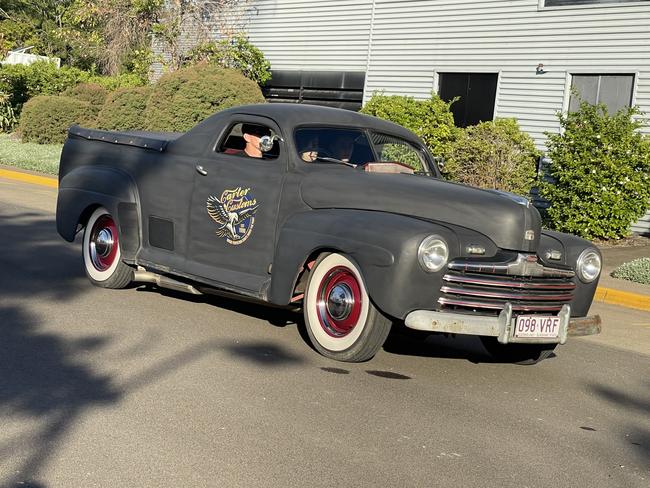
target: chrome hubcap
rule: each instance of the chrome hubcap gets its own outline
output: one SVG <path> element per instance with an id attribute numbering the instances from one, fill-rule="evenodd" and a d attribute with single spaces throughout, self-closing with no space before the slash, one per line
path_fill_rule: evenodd
<path id="1" fill-rule="evenodd" d="M 106 214 L 101 216 L 94 224 L 91 232 L 88 247 L 90 258 L 95 269 L 102 272 L 108 270 L 113 264 L 118 253 L 118 239 L 117 228 L 114 221 L 111 216 Z"/>
<path id="2" fill-rule="evenodd" d="M 100 230 L 93 243 L 94 247 L 95 253 L 102 257 L 107 257 L 112 250 L 114 242 L 112 232 L 108 228 L 104 228 Z"/>
<path id="3" fill-rule="evenodd" d="M 330 292 L 327 301 L 327 311 L 332 318 L 336 320 L 344 320 L 349 316 L 354 304 L 354 297 L 351 290 L 346 284 L 337 284 Z"/>

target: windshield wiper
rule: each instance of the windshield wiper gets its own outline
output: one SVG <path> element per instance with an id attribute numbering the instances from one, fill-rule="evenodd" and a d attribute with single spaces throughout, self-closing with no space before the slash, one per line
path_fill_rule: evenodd
<path id="1" fill-rule="evenodd" d="M 318 161 L 322 161 L 330 163 L 341 164 L 355 168 L 357 168 L 357 165 L 352 163 L 335 158 L 330 157 L 318 156 L 313 160 Z"/>

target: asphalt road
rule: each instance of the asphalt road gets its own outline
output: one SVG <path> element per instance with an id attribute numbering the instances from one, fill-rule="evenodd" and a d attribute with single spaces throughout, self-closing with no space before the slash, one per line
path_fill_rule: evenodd
<path id="1" fill-rule="evenodd" d="M 116 291 L 94 288 L 83 276 L 79 243 L 67 244 L 56 234 L 53 211 L 55 191 L 0 179 L 0 486 L 44 487 L 198 487 L 410 486 L 427 487 L 650 487 L 650 316 L 611 306 L 593 307 L 604 318 L 606 331 L 600 339 L 579 338 L 558 349 L 556 356 L 534 367 L 491 363 L 477 340 L 410 334 L 397 329 L 374 360 L 355 365 L 330 362 L 312 351 L 301 336 L 294 315 L 228 300 L 196 298 L 144 288 Z"/>

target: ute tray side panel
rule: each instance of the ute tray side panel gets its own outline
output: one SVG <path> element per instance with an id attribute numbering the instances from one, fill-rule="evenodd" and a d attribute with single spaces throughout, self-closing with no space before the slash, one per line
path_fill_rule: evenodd
<path id="1" fill-rule="evenodd" d="M 124 132 L 118 132 L 84 128 L 77 125 L 72 125 L 69 130 L 69 136 L 74 136 L 89 140 L 101 141 L 113 144 L 133 146 L 160 152 L 164 152 L 168 144 L 182 135 L 181 133 L 157 133 L 140 131 Z"/>

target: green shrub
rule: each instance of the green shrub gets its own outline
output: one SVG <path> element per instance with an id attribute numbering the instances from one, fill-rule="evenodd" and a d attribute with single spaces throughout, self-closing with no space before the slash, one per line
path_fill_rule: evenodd
<path id="1" fill-rule="evenodd" d="M 94 83 L 100 85 L 109 91 L 113 91 L 119 88 L 143 86 L 147 84 L 147 80 L 142 78 L 140 75 L 132 73 L 124 73 L 113 76 L 105 76 L 93 75 L 89 77 L 87 81 L 90 83 Z"/>
<path id="2" fill-rule="evenodd" d="M 9 95 L 0 92 L 0 132 L 10 132 L 14 127 L 17 121 L 14 111 L 9 99 Z"/>
<path id="3" fill-rule="evenodd" d="M 98 113 L 104 104 L 108 95 L 108 90 L 99 84 L 93 83 L 80 83 L 65 90 L 62 95 L 83 101 L 88 102 L 93 110 Z"/>
<path id="4" fill-rule="evenodd" d="M 548 155 L 552 162 L 549 169 L 549 175 L 554 181 L 540 183 L 540 195 L 551 203 L 544 217 L 549 228 L 579 235 L 588 239 L 599 238 L 618 238 L 628 235 L 631 222 L 642 216 L 647 210 L 650 197 L 650 140 L 637 132 L 644 122 L 639 118 L 640 112 L 636 107 L 623 109 L 614 115 L 609 115 L 604 105 L 592 105 L 582 102 L 579 111 L 559 116 L 562 131 L 558 134 L 548 134 Z"/>
<path id="5" fill-rule="evenodd" d="M 270 64 L 265 58 L 263 52 L 248 41 L 246 37 L 242 35 L 237 35 L 229 39 L 224 39 L 217 42 L 210 42 L 204 43 L 192 49 L 188 55 L 188 60 L 186 64 L 192 65 L 202 61 L 213 63 L 223 68 L 228 68 L 240 71 L 245 76 L 261 85 L 271 79 Z"/>
<path id="6" fill-rule="evenodd" d="M 612 274 L 613 277 L 644 284 L 650 284 L 650 257 L 645 257 L 625 263 L 617 268 Z"/>
<path id="7" fill-rule="evenodd" d="M 447 158 L 452 144 L 457 137 L 459 131 L 454 124 L 453 114 L 450 110 L 451 103 L 447 103 L 434 94 L 427 100 L 416 100 L 411 97 L 395 95 L 391 96 L 375 93 L 362 109 L 361 112 L 394 122 L 414 132 L 424 141 L 434 156 Z"/>
<path id="8" fill-rule="evenodd" d="M 109 95 L 105 103 L 98 116 L 97 127 L 108 130 L 125 130 L 144 129 L 146 122 L 144 114 L 152 88 L 148 86 L 139 87 L 123 88 L 117 90 Z"/>
<path id="9" fill-rule="evenodd" d="M 539 155 L 532 138 L 526 133 L 521 131 L 515 119 L 498 119 L 494 121 L 483 122 L 460 131 L 457 139 L 452 144 L 444 168 L 445 174 L 452 180 L 477 187 L 502 190 L 524 195 L 528 195 L 536 177 L 537 160 Z"/>
<path id="10" fill-rule="evenodd" d="M 57 68 L 54 63 L 44 62 L 39 62 L 29 65 L 11 65 L 5 64 L 0 67 L 0 91 L 9 94 L 11 104 L 18 113 L 23 104 L 32 97 L 38 95 L 56 95 L 77 84 L 88 79 L 89 74 L 76 68 L 66 67 Z"/>
<path id="11" fill-rule="evenodd" d="M 72 98 L 61 96 L 38 96 L 31 99 L 24 105 L 20 120 L 19 128 L 24 142 L 36 142 L 41 144 L 54 143 L 63 143 L 66 137 L 68 128 L 74 124 L 86 126 L 93 126 L 95 122 L 95 116 L 91 107 L 90 103 Z"/>
<path id="12" fill-rule="evenodd" d="M 222 68 L 206 63 L 201 64 L 166 74 L 155 84 L 144 115 L 147 122 L 146 129 L 157 131 L 186 131 L 217 111 L 244 104 L 265 102 L 258 84 L 236 71 Z"/>

